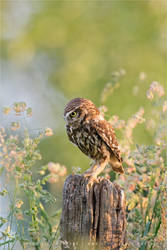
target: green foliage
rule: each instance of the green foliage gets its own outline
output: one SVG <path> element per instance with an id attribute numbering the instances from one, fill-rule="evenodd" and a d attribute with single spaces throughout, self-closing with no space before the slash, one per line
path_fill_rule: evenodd
<path id="1" fill-rule="evenodd" d="M 128 233 L 129 249 L 138 249 L 142 250 L 151 249 L 166 249 L 167 223 L 166 214 L 167 216 L 167 180 L 166 176 L 167 162 L 167 154 L 166 150 L 167 142 L 166 136 L 167 122 L 167 105 L 166 100 L 164 97 L 165 93 L 163 87 L 157 82 L 152 82 L 147 92 L 147 97 L 150 101 L 151 108 L 149 114 L 144 115 L 144 109 L 140 109 L 137 113 L 126 121 L 120 121 L 118 117 L 112 117 L 110 121 L 116 129 L 121 130 L 120 148 L 124 155 L 125 176 L 119 176 L 116 181 L 124 187 L 127 197 L 127 220 L 128 224 L 127 229 Z M 153 145 L 135 145 L 134 135 L 137 130 L 137 124 L 142 122 L 144 126 L 145 124 L 146 130 L 153 134 Z"/>
<path id="2" fill-rule="evenodd" d="M 26 129 L 23 138 L 16 132 L 21 127 L 16 127 L 13 132 L 13 124 L 9 134 L 6 134 L 5 130 L 2 126 L 0 129 L 1 153 L 1 174 L 6 183 L 3 185 L 7 188 L 1 189 L 0 196 L 9 198 L 10 207 L 8 214 L 5 218 L 0 217 L 0 225 L 1 229 L 0 242 L 0 246 L 3 250 L 7 245 L 8 249 L 13 249 L 16 243 L 19 242 L 24 250 L 33 247 L 36 249 L 41 249 L 46 247 L 50 249 L 54 248 L 56 243 L 58 245 L 58 236 L 60 211 L 58 210 L 52 214 L 48 207 L 52 206 L 56 207 L 56 200 L 52 194 L 46 190 L 46 184 L 56 182 L 59 174 L 60 175 L 59 180 L 66 172 L 65 166 L 60 166 L 59 164 L 51 163 L 38 169 L 40 175 L 36 179 L 33 173 L 33 168 L 41 159 L 41 155 L 38 148 L 40 141 L 46 136 L 50 136 L 53 134 L 52 130 L 48 128 L 37 136 L 32 139 Z M 14 104 L 13 109 L 16 113 L 27 113 L 26 106 L 21 103 Z M 9 112 L 6 113 L 7 108 L 2 109 L 7 115 Z"/>
<path id="3" fill-rule="evenodd" d="M 121 152 L 123 152 L 126 171 L 125 177 L 120 176 L 117 180 L 127 191 L 128 234 L 130 249 L 136 248 L 145 249 L 167 249 L 167 243 L 165 243 L 167 227 L 166 214 L 166 179 L 165 175 L 167 163 L 166 145 L 167 137 L 167 102 L 163 98 L 164 90 L 157 82 L 153 82 L 148 90 L 150 82 L 155 79 L 161 82 L 164 87 L 166 82 L 165 76 L 166 46 L 166 5 L 164 1 L 134 1 L 125 1 L 44 1 L 17 3 L 3 1 L 1 5 L 3 11 L 0 21 L 2 25 L 0 42 L 2 45 L 1 58 L 18 70 L 20 75 L 25 74 L 31 75 L 32 79 L 29 84 L 41 85 L 40 77 L 33 77 L 44 71 L 48 88 L 50 83 L 64 96 L 71 97 L 81 96 L 92 99 L 97 105 L 101 105 L 100 110 L 113 125 L 120 139 Z M 5 180 L 5 185 L 0 191 L 2 198 L 10 197 L 10 210 L 7 218 L 0 217 L 1 236 L 1 247 L 13 247 L 18 240 L 24 248 L 28 247 L 32 244 L 38 248 L 45 244 L 45 248 L 55 243 L 54 233 L 58 224 L 59 210 L 54 212 L 55 218 L 51 217 L 47 204 L 57 204 L 54 199 L 47 191 L 47 183 L 56 183 L 66 172 L 66 168 L 52 162 L 46 165 L 49 160 L 62 162 L 69 165 L 69 171 L 77 172 L 88 164 L 87 158 L 69 143 L 64 134 L 59 131 L 56 135 L 46 140 L 42 140 L 43 135 L 50 136 L 54 133 L 48 128 L 36 138 L 32 138 L 27 131 L 23 137 L 19 138 L 19 132 L 22 127 L 20 121 L 12 121 L 11 130 L 7 128 L 0 131 L 0 177 Z M 32 109 L 23 102 L 15 102 L 12 107 L 5 107 L 2 112 L 8 116 L 13 110 L 17 116 L 32 117 Z M 106 170 L 106 176 L 115 180 L 115 175 Z M 56 104 L 47 98 L 56 114 Z M 29 7 L 33 9 L 28 19 L 24 13 L 29 13 Z M 44 159 L 41 164 L 40 148 Z M 41 166 L 36 174 L 36 165 Z M 21 15 L 15 14 L 21 9 Z M 59 113 L 63 113 L 63 106 Z M 10 102 L 6 96 L 5 101 Z M 150 102 L 146 100 L 146 94 Z M 15 80 L 11 84 L 15 85 Z M 6 75 L 10 76 L 11 72 Z"/>
<path id="4" fill-rule="evenodd" d="M 167 158 L 166 148 L 167 144 L 166 136 L 167 120 L 167 103 L 164 97 L 165 93 L 163 87 L 157 82 L 152 82 L 147 92 L 148 101 L 152 107 L 149 114 L 144 115 L 144 109 L 142 108 L 127 120 L 120 120 L 118 116 L 112 116 L 109 120 L 117 132 L 120 131 L 120 140 L 119 144 L 124 158 L 125 175 L 113 176 L 109 169 L 105 169 L 105 177 L 115 179 L 125 189 L 127 201 L 127 228 L 129 249 L 137 249 L 141 250 L 152 249 L 165 249 L 166 243 L 167 221 L 167 180 L 166 176 Z M 12 250 L 18 241 L 24 250 L 33 247 L 36 249 L 59 248 L 59 222 L 61 210 L 56 209 L 52 215 L 47 208 L 52 205 L 56 207 L 56 200 L 51 193 L 46 190 L 46 183 L 54 183 L 60 180 L 62 176 L 66 175 L 66 167 L 59 164 L 51 162 L 39 168 L 37 177 L 34 176 L 33 167 L 40 161 L 42 156 L 39 151 L 39 144 L 45 136 L 53 136 L 53 131 L 48 127 L 36 137 L 31 138 L 27 130 L 25 130 L 24 137 L 20 140 L 17 132 L 21 127 L 11 125 L 11 134 L 6 134 L 5 129 L 1 127 L 0 131 L 1 151 L 1 174 L 7 181 L 7 183 L 0 192 L 1 197 L 9 197 L 10 201 L 10 209 L 7 218 L 0 217 L 1 237 L 0 247 L 8 246 Z M 135 144 L 135 134 L 138 128 L 137 124 L 143 124 L 153 135 L 153 145 Z M 18 112 L 27 114 L 26 105 L 19 103 L 13 105 L 13 109 L 18 115 Z M 101 106 L 100 111 L 105 116 L 108 107 Z M 8 186 L 8 179 L 13 180 L 12 185 L 13 191 Z M 3 112 L 8 115 L 9 108 L 4 108 Z M 102 94 L 105 99 L 105 89 Z M 10 179 L 13 174 L 14 178 Z M 16 224 L 16 229 L 13 228 Z M 72 171 L 79 171 L 75 169 Z"/>

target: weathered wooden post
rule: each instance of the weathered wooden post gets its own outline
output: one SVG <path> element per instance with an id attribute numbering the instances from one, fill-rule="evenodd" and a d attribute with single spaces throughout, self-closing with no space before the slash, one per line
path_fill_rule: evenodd
<path id="1" fill-rule="evenodd" d="M 113 183 L 106 179 L 101 177 L 89 181 L 89 179 L 79 175 L 71 175 L 67 177 L 64 185 L 63 196 L 63 205 L 60 229 L 62 244 L 62 249 L 79 250 L 95 249 L 106 250 L 112 249 L 116 250 L 121 249 L 125 249 L 126 233 L 125 199 L 124 192 L 117 184 Z"/>

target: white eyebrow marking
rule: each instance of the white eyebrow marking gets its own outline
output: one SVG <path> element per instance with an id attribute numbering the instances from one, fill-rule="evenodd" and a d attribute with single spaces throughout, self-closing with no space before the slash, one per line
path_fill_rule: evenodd
<path id="1" fill-rule="evenodd" d="M 72 112 L 70 111 L 66 113 L 65 118 Z"/>
<path id="2" fill-rule="evenodd" d="M 74 111 L 70 111 L 66 113 L 65 117 L 66 119 L 69 115 L 69 114 L 73 112 Z"/>

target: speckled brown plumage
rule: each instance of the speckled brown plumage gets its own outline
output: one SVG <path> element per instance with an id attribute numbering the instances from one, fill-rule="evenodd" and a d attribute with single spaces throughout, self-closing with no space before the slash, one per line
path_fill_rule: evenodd
<path id="1" fill-rule="evenodd" d="M 86 176 L 96 176 L 105 168 L 106 164 L 110 164 L 113 170 L 120 173 L 124 173 L 122 165 L 122 160 L 119 148 L 114 131 L 110 123 L 107 122 L 102 116 L 99 111 L 93 103 L 89 100 L 82 98 L 75 98 L 68 103 L 65 108 L 64 113 L 64 117 L 66 121 L 66 129 L 69 140 L 73 143 L 78 146 L 81 151 L 95 161 L 94 165 L 83 174 Z"/>

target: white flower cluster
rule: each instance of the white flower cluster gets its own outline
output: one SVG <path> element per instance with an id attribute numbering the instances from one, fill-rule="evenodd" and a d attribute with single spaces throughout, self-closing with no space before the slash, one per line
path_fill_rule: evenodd
<path id="1" fill-rule="evenodd" d="M 146 93 L 148 99 L 153 99 L 156 93 L 158 96 L 159 97 L 160 97 L 164 95 L 165 94 L 164 89 L 157 81 L 153 81 L 150 86 L 149 90 L 147 91 L 147 95 Z"/>

